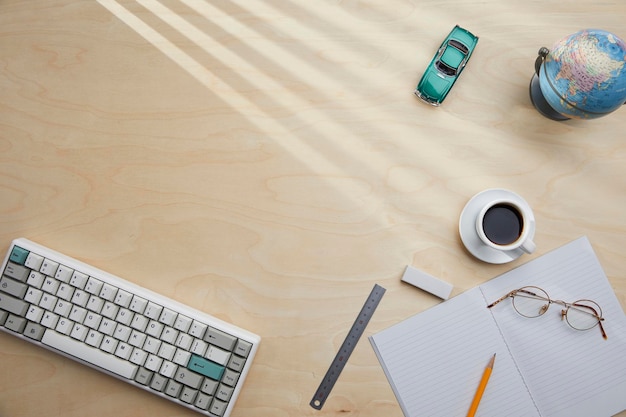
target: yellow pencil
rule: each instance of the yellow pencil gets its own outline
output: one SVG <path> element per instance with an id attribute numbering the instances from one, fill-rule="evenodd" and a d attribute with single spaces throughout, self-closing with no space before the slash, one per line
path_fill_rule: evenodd
<path id="1" fill-rule="evenodd" d="M 494 354 L 484 371 L 483 375 L 474 397 L 467 415 L 467 417 L 474 417 L 476 412 L 485 389 L 492 372 L 493 367 L 495 360 L 496 354 Z"/>

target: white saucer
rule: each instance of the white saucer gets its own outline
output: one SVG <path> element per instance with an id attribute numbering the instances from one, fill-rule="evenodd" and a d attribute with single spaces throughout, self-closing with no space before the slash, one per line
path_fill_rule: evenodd
<path id="1" fill-rule="evenodd" d="M 508 190 L 502 189 L 488 189 L 477 194 L 471 198 L 462 211 L 459 222 L 459 231 L 463 244 L 470 253 L 482 261 L 494 264 L 501 264 L 513 261 L 525 253 L 522 249 L 517 249 L 509 251 L 500 251 L 492 248 L 484 244 L 477 235 L 476 228 L 476 219 L 481 209 L 490 201 L 500 198 L 507 198 L 511 199 L 523 208 L 527 208 L 530 214 L 529 219 L 529 239 L 534 238 L 535 230 L 535 219 L 531 209 L 526 201 L 520 196 Z"/>

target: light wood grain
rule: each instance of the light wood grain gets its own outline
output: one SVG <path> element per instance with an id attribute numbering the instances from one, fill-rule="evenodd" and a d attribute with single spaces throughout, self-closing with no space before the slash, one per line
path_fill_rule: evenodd
<path id="1" fill-rule="evenodd" d="M 626 177 L 625 108 L 600 120 L 558 123 L 539 116 L 527 96 L 537 50 L 584 27 L 599 27 L 625 37 L 626 3 L 619 1 L 475 1 L 389 0 L 307 1 L 103 0 L 99 1 L 35 0 L 0 2 L 0 250 L 4 252 L 13 238 L 24 236 L 260 334 L 264 340 L 232 417 L 281 417 L 320 416 L 401 417 L 401 411 L 367 340 L 359 343 L 322 412 L 307 405 L 374 282 L 388 290 L 365 335 L 371 334 L 438 303 L 438 299 L 399 283 L 404 266 L 412 265 L 455 285 L 453 296 L 582 235 L 588 235 L 623 306 L 626 302 Z M 194 413 L 4 334 L 0 334 L 0 416 L 190 416 Z M 494 186 L 515 190 L 532 205 L 537 221 L 537 253 L 506 265 L 488 265 L 469 256 L 458 236 L 458 215 L 473 194 Z M 457 22 L 481 37 L 474 56 L 443 106 L 437 109 L 421 104 L 411 92 L 444 36 Z"/>

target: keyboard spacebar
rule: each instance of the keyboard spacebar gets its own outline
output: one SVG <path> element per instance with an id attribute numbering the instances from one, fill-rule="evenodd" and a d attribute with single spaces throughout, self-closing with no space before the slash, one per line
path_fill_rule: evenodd
<path id="1" fill-rule="evenodd" d="M 49 346 L 90 363 L 111 372 L 128 379 L 134 378 L 138 366 L 107 353 L 49 329 L 47 329 L 41 341 L 43 343 Z"/>

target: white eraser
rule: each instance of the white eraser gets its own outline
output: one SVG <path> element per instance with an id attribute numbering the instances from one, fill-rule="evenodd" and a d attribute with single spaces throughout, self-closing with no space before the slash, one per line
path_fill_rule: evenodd
<path id="1" fill-rule="evenodd" d="M 450 283 L 443 281 L 417 269 L 409 265 L 407 266 L 402 278 L 403 281 L 414 286 L 445 300 L 448 299 L 452 291 L 453 287 Z"/>

